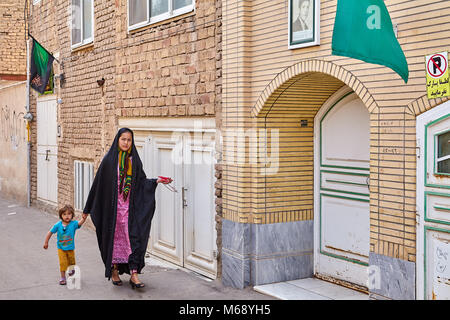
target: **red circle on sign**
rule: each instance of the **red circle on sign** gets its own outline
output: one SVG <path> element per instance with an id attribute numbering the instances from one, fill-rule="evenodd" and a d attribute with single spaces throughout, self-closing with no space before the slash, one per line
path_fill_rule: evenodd
<path id="1" fill-rule="evenodd" d="M 434 54 L 429 60 L 427 65 L 427 69 L 430 76 L 434 78 L 438 78 L 442 76 L 446 71 L 448 66 L 447 61 L 443 55 L 439 54 Z M 436 75 L 431 72 L 430 67 L 433 67 L 431 66 L 435 65 L 433 58 L 435 57 L 437 56 L 441 57 L 445 64 L 444 68 L 440 68 L 440 67 L 436 65 L 436 67 L 440 73 L 436 74 Z"/>

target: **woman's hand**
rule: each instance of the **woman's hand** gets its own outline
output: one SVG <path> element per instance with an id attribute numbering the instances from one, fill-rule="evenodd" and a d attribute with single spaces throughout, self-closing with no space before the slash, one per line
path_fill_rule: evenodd
<path id="1" fill-rule="evenodd" d="M 85 213 L 82 214 L 82 219 L 83 221 L 86 220 L 89 214 Z"/>

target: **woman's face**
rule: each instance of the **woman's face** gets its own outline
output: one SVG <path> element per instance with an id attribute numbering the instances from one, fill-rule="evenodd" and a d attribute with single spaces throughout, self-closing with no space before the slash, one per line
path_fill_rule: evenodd
<path id="1" fill-rule="evenodd" d="M 119 138 L 119 143 L 118 141 L 119 147 L 122 151 L 128 151 L 131 146 L 132 142 L 132 136 L 130 132 L 126 131 L 127 132 L 122 133 L 120 137 Z"/>

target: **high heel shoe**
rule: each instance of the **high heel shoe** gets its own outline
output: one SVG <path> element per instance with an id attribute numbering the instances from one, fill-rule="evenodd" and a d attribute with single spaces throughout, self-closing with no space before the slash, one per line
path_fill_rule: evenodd
<path id="1" fill-rule="evenodd" d="M 123 284 L 121 280 L 116 281 L 112 280 L 112 284 L 118 286 L 122 286 L 122 284 Z"/>
<path id="2" fill-rule="evenodd" d="M 129 282 L 132 288 L 132 289 L 139 288 L 137 289 L 142 288 L 146 285 L 145 284 L 140 282 L 141 283 L 134 283 L 130 278 Z"/>
<path id="3" fill-rule="evenodd" d="M 122 282 L 120 278 L 118 279 L 120 280 L 116 281 L 112 280 L 112 279 L 111 277 L 112 282 L 113 285 L 118 286 L 122 286 L 123 283 Z M 119 276 L 118 273 L 118 269 L 114 268 L 113 271 L 113 272 L 117 272 L 117 277 Z"/>

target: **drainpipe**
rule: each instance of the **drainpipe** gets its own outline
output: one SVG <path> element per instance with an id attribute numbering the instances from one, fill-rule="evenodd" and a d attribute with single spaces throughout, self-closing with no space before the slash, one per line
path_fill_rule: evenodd
<path id="1" fill-rule="evenodd" d="M 29 48 L 29 44 L 30 40 L 28 38 L 26 41 L 26 50 L 27 68 L 26 73 L 27 71 L 26 92 L 26 115 L 23 117 L 26 121 L 27 135 L 27 207 L 31 207 L 31 139 L 30 124 L 33 118 L 32 114 L 30 112 L 30 86 L 29 82 L 30 74 L 30 69 Z"/>

